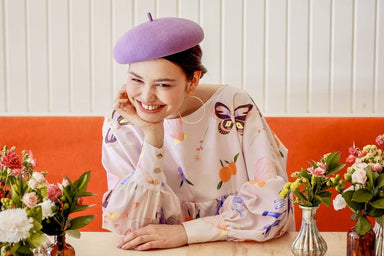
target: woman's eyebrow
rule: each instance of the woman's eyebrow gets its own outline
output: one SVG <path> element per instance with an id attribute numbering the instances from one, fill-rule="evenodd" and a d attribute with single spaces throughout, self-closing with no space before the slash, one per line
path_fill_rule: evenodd
<path id="1" fill-rule="evenodd" d="M 167 78 L 161 78 L 153 80 L 153 82 L 172 82 L 176 81 L 175 79 Z M 131 71 L 129 71 L 129 73 L 137 78 L 144 80 L 143 79 L 140 75 L 139 75 Z"/>

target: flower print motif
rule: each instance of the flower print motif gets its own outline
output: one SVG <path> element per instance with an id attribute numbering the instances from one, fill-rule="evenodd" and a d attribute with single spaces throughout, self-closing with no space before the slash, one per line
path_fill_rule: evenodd
<path id="1" fill-rule="evenodd" d="M 185 140 L 188 136 L 188 134 L 185 134 L 183 129 L 182 120 L 180 119 L 177 119 L 173 120 L 166 120 L 168 121 L 164 122 L 164 126 L 167 131 L 167 132 L 174 140 L 174 145 L 176 145 L 181 142 Z"/>
<path id="2" fill-rule="evenodd" d="M 220 213 L 220 210 L 222 207 L 224 203 L 224 202 L 228 196 L 229 195 L 224 195 L 226 196 L 222 196 L 217 209 L 216 214 L 217 215 L 221 214 Z"/>
<path id="3" fill-rule="evenodd" d="M 180 187 L 182 187 L 184 183 L 185 182 L 192 186 L 194 186 L 194 184 L 188 180 L 185 176 L 181 167 L 179 167 L 178 170 L 179 174 L 180 174 L 182 179 L 180 183 Z"/>
<path id="4" fill-rule="evenodd" d="M 185 219 L 185 221 L 188 221 L 198 219 L 200 218 L 200 210 L 199 208 L 198 212 L 195 217 L 192 217 L 190 212 L 188 209 L 188 215 Z"/>
<path id="5" fill-rule="evenodd" d="M 245 122 L 248 112 L 253 108 L 253 104 L 247 104 L 236 107 L 233 112 L 224 104 L 220 102 L 216 102 L 215 107 L 215 115 L 221 120 L 218 125 L 218 129 L 220 133 L 224 135 L 228 134 L 231 130 L 234 124 L 235 124 L 237 131 L 239 135 L 243 135 L 244 131 Z"/>
<path id="6" fill-rule="evenodd" d="M 238 212 L 241 218 L 242 217 L 243 217 L 245 213 L 246 208 L 244 203 L 244 199 L 242 197 L 238 196 L 234 196 L 232 202 L 232 207 L 231 205 L 232 210 Z"/>
<path id="7" fill-rule="evenodd" d="M 203 136 L 204 137 L 200 140 L 200 144 L 199 147 L 196 148 L 197 155 L 196 153 L 195 157 L 195 160 L 198 161 L 200 160 L 200 154 L 203 150 L 203 145 L 206 134 L 208 129 L 207 128 Z"/>
<path id="8" fill-rule="evenodd" d="M 222 187 L 223 183 L 227 182 L 231 179 L 232 175 L 236 175 L 237 173 L 237 168 L 236 164 L 235 164 L 238 158 L 239 154 L 238 152 L 234 157 L 234 160 L 231 162 L 225 160 L 226 166 L 224 165 L 223 161 L 220 160 L 221 166 L 222 166 L 219 171 L 219 174 L 220 180 L 217 186 L 217 190 L 218 190 Z"/>
<path id="9" fill-rule="evenodd" d="M 274 207 L 276 211 L 264 211 L 262 215 L 263 216 L 267 216 L 272 217 L 276 219 L 272 224 L 266 225 L 263 227 L 264 229 L 263 235 L 266 237 L 268 236 L 272 228 L 279 225 L 282 218 L 284 218 L 285 215 L 288 215 L 291 207 L 290 202 L 288 199 L 279 199 L 281 198 L 274 200 Z M 287 206 L 287 207 L 284 211 L 280 212 L 277 210 L 283 209 L 283 208 Z M 287 202 L 288 200 L 288 204 Z"/>

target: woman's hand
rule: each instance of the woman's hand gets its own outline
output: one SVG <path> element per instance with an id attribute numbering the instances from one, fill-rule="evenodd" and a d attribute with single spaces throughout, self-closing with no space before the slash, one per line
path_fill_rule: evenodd
<path id="1" fill-rule="evenodd" d="M 186 232 L 183 225 L 177 225 L 155 224 L 149 224 L 149 225 L 129 233 L 121 238 L 121 240 L 117 246 L 118 247 L 124 249 L 146 250 L 150 249 L 163 248 L 173 248 L 182 246 L 187 244 L 187 237 Z"/>
<path id="2" fill-rule="evenodd" d="M 163 122 L 154 123 L 148 122 L 144 120 L 138 116 L 135 108 L 130 101 L 128 97 L 127 93 L 125 89 L 126 85 L 124 85 L 119 91 L 114 103 L 114 109 L 131 124 L 139 128 L 144 134 L 144 140 L 148 143 L 158 148 L 162 147 L 164 134 Z"/>

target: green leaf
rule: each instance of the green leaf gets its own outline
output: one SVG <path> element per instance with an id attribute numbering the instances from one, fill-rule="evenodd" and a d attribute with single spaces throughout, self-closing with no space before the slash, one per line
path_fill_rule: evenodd
<path id="1" fill-rule="evenodd" d="M 375 218 L 380 217 L 384 215 L 384 209 L 380 209 L 372 207 L 369 205 L 368 205 L 366 210 L 365 212 L 367 216 L 370 216 Z"/>
<path id="2" fill-rule="evenodd" d="M 373 188 L 374 183 L 373 178 L 372 172 L 370 168 L 366 168 L 366 173 L 368 180 L 366 186 L 366 187 Z"/>
<path id="3" fill-rule="evenodd" d="M 355 228 L 358 234 L 363 235 L 367 233 L 372 227 L 371 228 L 371 224 L 367 219 L 367 218 L 363 216 L 359 216 L 357 219 L 356 223 Z"/>
<path id="4" fill-rule="evenodd" d="M 77 197 L 87 197 L 97 195 L 95 193 L 89 192 L 78 192 L 77 195 Z"/>
<path id="5" fill-rule="evenodd" d="M 89 224 L 95 217 L 95 215 L 85 215 L 87 216 L 83 216 L 75 218 L 70 221 L 70 226 L 69 230 L 76 230 L 85 226 Z"/>
<path id="6" fill-rule="evenodd" d="M 221 181 L 220 181 L 217 186 L 217 190 L 219 190 L 222 186 L 223 182 Z"/>
<path id="7" fill-rule="evenodd" d="M 78 239 L 81 237 L 81 233 L 77 230 L 67 230 L 66 233 L 67 234 L 72 237 Z"/>
<path id="8" fill-rule="evenodd" d="M 94 204 L 90 205 L 82 205 L 74 208 L 71 212 L 71 213 L 76 212 L 82 211 L 87 209 L 96 205 L 97 204 Z"/>
<path id="9" fill-rule="evenodd" d="M 355 202 L 362 203 L 368 202 L 373 196 L 373 194 L 366 189 L 360 189 L 356 191 L 355 191 L 353 195 L 351 200 Z"/>
<path id="10" fill-rule="evenodd" d="M 378 189 L 383 187 L 384 185 L 384 173 L 380 174 L 378 178 L 376 179 L 376 183 L 375 185 L 377 189 L 378 187 Z"/>
<path id="11" fill-rule="evenodd" d="M 32 234 L 26 241 L 30 246 L 32 248 L 37 248 L 39 247 L 45 242 L 46 238 L 42 233 L 34 233 L 36 234 Z"/>
<path id="12" fill-rule="evenodd" d="M 370 202 L 370 205 L 375 208 L 382 209 L 384 209 L 384 198 L 381 198 L 372 202 Z"/>
<path id="13" fill-rule="evenodd" d="M 234 158 L 234 159 L 235 164 L 238 158 L 239 154 L 239 153 L 237 153 Z"/>
<path id="14" fill-rule="evenodd" d="M 352 201 L 352 198 L 355 192 L 355 191 L 350 190 L 343 193 L 342 195 L 346 202 L 349 208 L 353 209 L 353 211 L 358 211 L 364 209 L 365 204 L 363 203 L 359 203 Z"/>

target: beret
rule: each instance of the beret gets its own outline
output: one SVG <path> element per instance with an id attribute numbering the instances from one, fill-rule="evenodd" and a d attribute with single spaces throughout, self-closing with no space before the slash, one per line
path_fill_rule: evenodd
<path id="1" fill-rule="evenodd" d="M 127 64 L 149 60 L 163 57 L 184 51 L 197 45 L 203 40 L 204 36 L 203 30 L 199 24 L 187 19 L 172 17 L 166 17 L 153 20 L 151 15 L 149 12 L 148 15 L 149 21 L 143 23 L 133 28 L 124 34 L 117 42 L 113 50 L 113 54 L 116 61 L 121 64 Z"/>

